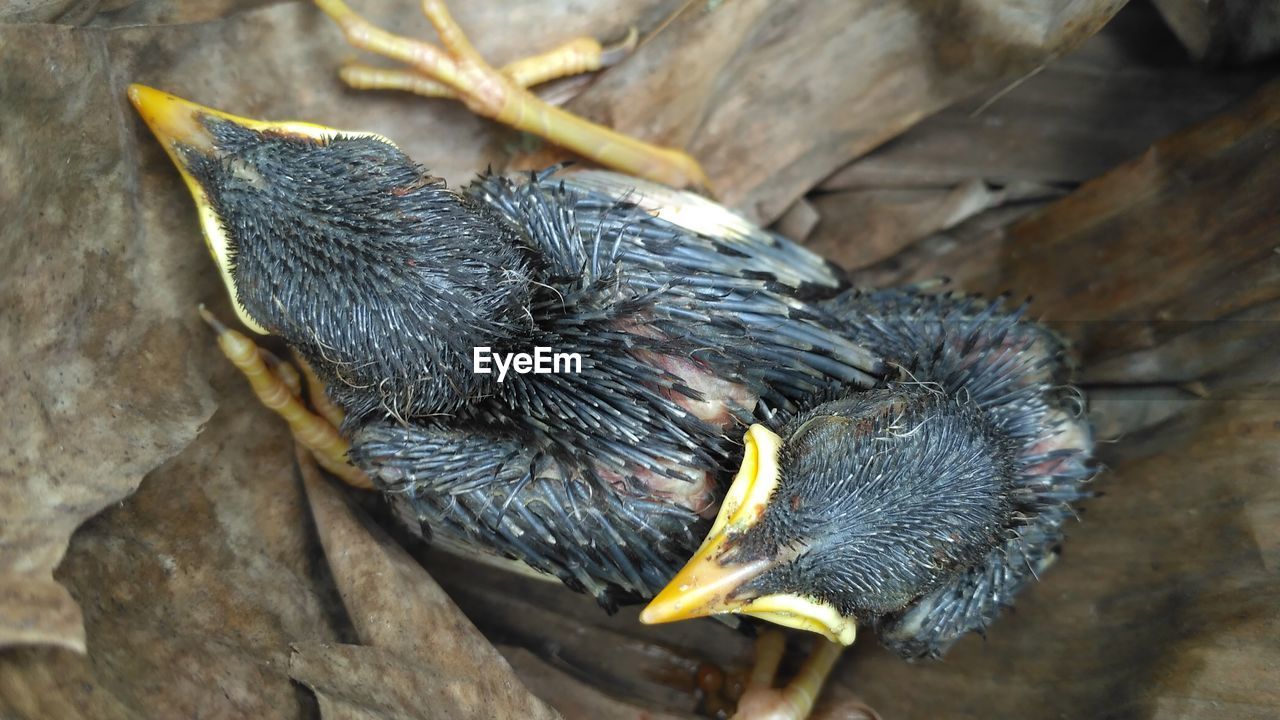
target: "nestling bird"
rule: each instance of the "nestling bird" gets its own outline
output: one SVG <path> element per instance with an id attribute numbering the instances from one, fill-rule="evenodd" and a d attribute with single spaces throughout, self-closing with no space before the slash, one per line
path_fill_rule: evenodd
<path id="1" fill-rule="evenodd" d="M 789 685 L 775 690 L 772 682 L 782 651 L 780 642 L 765 636 L 757 646 L 757 662 L 737 717 L 806 718 L 842 647 L 853 642 L 860 625 L 874 629 L 883 644 L 905 658 L 938 657 L 966 633 L 981 632 L 1056 558 L 1072 503 L 1087 495 L 1093 436 L 1083 416 L 1083 397 L 1069 385 L 1069 367 L 1061 341 L 1047 329 L 1002 308 L 1002 302 L 905 290 L 845 293 L 824 305 L 836 314 L 856 321 L 853 338 L 882 356 L 893 370 L 877 387 L 826 391 L 747 430 L 742 465 L 701 548 L 640 616 L 650 624 L 733 612 L 823 634 L 830 642 L 820 643 Z"/>
<path id="2" fill-rule="evenodd" d="M 706 200 L 610 173 L 485 178 L 456 193 L 381 137 L 298 123 L 263 123 L 220 113 L 148 88 L 132 86 L 131 99 L 178 166 L 196 198 L 207 241 L 245 325 L 281 336 L 309 362 L 345 414 L 351 461 L 374 479 L 401 516 L 428 536 L 514 558 L 594 596 L 604 607 L 652 597 L 696 548 L 741 447 L 734 440 L 762 402 L 783 409 L 835 382 L 869 386 L 884 369 L 819 302 L 842 291 L 842 275 L 835 266 Z M 581 355 L 581 372 L 481 375 L 473 365 L 477 347 L 497 353 L 531 352 L 539 346 Z"/>
<path id="3" fill-rule="evenodd" d="M 602 606 L 654 598 L 641 619 L 660 622 L 711 614 L 740 613 L 816 632 L 848 645 L 859 625 L 873 627 L 888 646 L 909 658 L 938 655 L 965 633 L 982 629 L 1054 558 L 1071 503 L 1083 496 L 1092 441 L 1069 381 L 1063 346 L 1052 333 L 993 302 L 910 290 L 850 291 L 840 269 L 703 198 L 612 173 L 539 173 L 516 179 L 489 176 L 454 192 L 382 137 L 299 123 L 266 123 L 224 114 L 139 85 L 129 95 L 176 164 L 196 199 L 207 242 L 245 325 L 279 335 L 316 370 L 330 398 L 344 410 L 350 461 L 374 481 L 408 525 L 437 540 L 514 559 L 595 597 Z M 505 356 L 547 348 L 580 355 L 580 371 L 483 373 L 477 364 L 480 350 Z M 739 459 L 737 480 L 723 490 Z"/>
<path id="4" fill-rule="evenodd" d="M 1053 333 L 994 302 L 952 295 L 885 290 L 845 293 L 825 307 L 857 321 L 852 338 L 885 358 L 895 370 L 878 387 L 823 394 L 801 408 L 747 430 L 745 458 L 710 534 L 694 558 L 644 612 L 643 620 L 654 623 L 733 611 L 815 631 L 843 644 L 851 643 L 859 624 L 875 629 L 884 644 L 906 658 L 938 656 L 965 633 L 983 630 L 1012 598 L 1054 560 L 1071 503 L 1085 497 L 1084 483 L 1091 477 L 1092 432 L 1082 416 L 1082 397 L 1070 386 L 1064 346 Z"/>

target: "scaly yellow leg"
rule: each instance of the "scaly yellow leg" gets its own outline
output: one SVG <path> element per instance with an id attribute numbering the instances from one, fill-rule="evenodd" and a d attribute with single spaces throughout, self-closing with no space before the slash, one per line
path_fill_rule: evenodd
<path id="1" fill-rule="evenodd" d="M 503 66 L 499 72 L 521 88 L 528 88 L 556 79 L 594 71 L 613 65 L 635 46 L 638 37 L 633 28 L 626 40 L 610 48 L 603 48 L 595 38 L 577 38 L 543 54 L 517 60 Z M 427 97 L 458 99 L 458 94 L 447 86 L 413 70 L 376 67 L 360 63 L 350 63 L 340 69 L 340 76 L 349 86 L 359 89 L 380 89 L 401 90 Z"/>
<path id="2" fill-rule="evenodd" d="M 586 71 L 600 54 L 582 45 L 569 50 L 563 47 L 523 63 L 517 61 L 500 72 L 485 62 L 450 15 L 443 0 L 422 0 L 422 10 L 439 35 L 443 47 L 386 32 L 363 19 L 340 0 L 316 0 L 316 4 L 337 24 L 349 42 L 357 48 L 403 62 L 415 71 L 381 70 L 362 65 L 348 67 L 342 78 L 354 86 L 402 89 L 426 95 L 456 97 L 473 112 L 539 136 L 608 167 L 675 187 L 711 188 L 709 180 L 697 162 L 683 151 L 655 146 L 624 135 L 550 105 L 525 89 L 530 84 L 573 73 L 576 67 Z"/>
<path id="3" fill-rule="evenodd" d="M 321 401 L 337 416 L 326 413 L 323 417 L 309 410 L 301 398 L 301 380 L 296 369 L 263 350 L 243 334 L 227 327 L 201 305 L 200 316 L 217 332 L 217 342 L 223 353 L 248 380 L 255 394 L 262 403 L 286 421 L 296 441 L 312 453 L 320 465 L 352 486 L 362 489 L 373 489 L 373 484 L 363 472 L 346 461 L 349 442 L 341 436 L 332 418 L 337 417 L 340 423 L 340 411 L 325 400 Z M 313 398 L 322 398 L 324 394 L 312 372 L 307 368 Z"/>
<path id="4" fill-rule="evenodd" d="M 324 384 L 318 377 L 307 361 L 300 355 L 295 352 L 293 354 L 294 362 L 301 370 L 306 380 L 311 407 L 318 414 L 326 420 L 333 428 L 340 428 L 346 414 L 329 400 Z"/>
<path id="5" fill-rule="evenodd" d="M 755 661 L 746 690 L 740 700 L 734 717 L 738 720 L 803 720 L 809 716 L 825 682 L 843 650 L 844 646 L 821 639 L 796 675 L 787 686 L 777 690 L 773 685 L 785 647 L 785 638 L 779 630 L 765 630 L 757 640 Z"/>
<path id="6" fill-rule="evenodd" d="M 627 39 L 606 49 L 595 38 L 580 38 L 569 41 L 556 48 L 541 54 L 517 60 L 507 64 L 500 71 L 520 87 L 527 88 L 556 79 L 599 70 L 614 65 L 634 49 L 638 40 L 638 33 L 632 28 Z"/>
<path id="7" fill-rule="evenodd" d="M 777 672 L 785 651 L 785 637 L 782 632 L 772 629 L 766 629 L 761 632 L 756 641 L 755 647 L 756 657 L 747 683 L 747 692 L 754 688 L 772 688 Z"/>

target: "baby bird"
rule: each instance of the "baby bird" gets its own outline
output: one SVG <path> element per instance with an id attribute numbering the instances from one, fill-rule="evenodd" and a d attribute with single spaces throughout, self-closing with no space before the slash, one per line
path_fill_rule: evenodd
<path id="1" fill-rule="evenodd" d="M 747 430 L 745 458 L 708 537 L 696 555 L 642 613 L 644 622 L 659 622 L 724 613 L 739 613 L 821 633 L 841 645 L 853 642 L 858 625 L 875 629 L 882 643 L 905 658 L 937 657 L 967 632 L 982 631 L 1015 596 L 1055 560 L 1072 503 L 1087 496 L 1092 440 L 1080 393 L 1069 386 L 1069 367 L 1062 342 L 1044 327 L 982 299 L 901 290 L 846 293 L 826 305 L 835 314 L 857 320 L 851 339 L 886 359 L 893 371 L 878 387 L 820 394 L 796 412 L 784 412 Z"/>
<path id="2" fill-rule="evenodd" d="M 516 179 L 488 176 L 457 192 L 413 162 L 386 138 L 301 123 L 262 122 L 233 116 L 134 85 L 129 96 L 175 163 L 195 199 L 207 243 L 245 326 L 280 336 L 313 367 L 344 414 L 350 461 L 375 482 L 408 526 L 443 544 L 513 559 L 595 597 L 603 607 L 652 598 L 641 619 L 653 623 L 728 612 L 749 615 L 851 643 L 860 624 L 905 658 L 936 656 L 969 631 L 980 630 L 1055 558 L 1071 503 L 1085 496 L 1092 441 L 1059 339 L 996 302 L 906 290 L 852 291 L 836 267 L 705 199 L 607 172 L 539 173 Z M 540 348 L 578 356 L 578 367 L 485 372 L 481 356 L 536 355 Z M 742 465 L 726 494 L 723 484 L 739 457 Z M 744 445 L 730 439 L 748 425 Z"/>
<path id="3" fill-rule="evenodd" d="M 177 166 L 195 198 L 207 243 L 245 326 L 281 336 L 318 372 L 330 398 L 344 410 L 351 461 L 371 478 L 410 527 L 443 543 L 515 559 L 595 597 L 604 607 L 652 597 L 697 547 L 741 448 L 732 438 L 753 419 L 760 403 L 785 408 L 832 384 L 871 385 L 884 368 L 876 357 L 859 346 L 846 322 L 821 305 L 845 287 L 836 267 L 701 197 L 609 173 L 535 174 L 516 179 L 489 176 L 455 192 L 383 137 L 293 122 L 262 122 L 230 115 L 135 85 L 129 96 Z M 482 356 L 534 355 L 539 347 L 578 356 L 578 366 L 502 374 L 479 362 Z"/>

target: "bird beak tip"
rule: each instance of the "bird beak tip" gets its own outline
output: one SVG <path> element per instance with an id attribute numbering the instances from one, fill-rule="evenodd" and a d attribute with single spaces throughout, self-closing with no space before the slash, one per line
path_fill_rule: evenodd
<path id="1" fill-rule="evenodd" d="M 663 604 L 657 603 L 655 598 L 655 601 L 650 603 L 640 614 L 639 619 L 642 624 L 651 625 L 667 623 L 672 622 L 676 619 L 671 610 Z"/>
<path id="2" fill-rule="evenodd" d="M 695 606 L 697 602 L 691 602 L 687 595 L 687 584 L 682 578 L 685 574 L 684 569 L 663 588 L 658 595 L 654 597 L 641 613 L 639 618 L 641 623 L 648 625 L 669 623 L 698 617 Z"/>
<path id="3" fill-rule="evenodd" d="M 662 624 L 703 617 L 720 612 L 729 612 L 729 608 L 722 608 L 717 601 L 724 596 L 721 589 L 725 583 L 714 580 L 698 582 L 698 574 L 707 577 L 708 573 L 697 573 L 696 569 L 707 566 L 706 558 L 696 557 L 679 572 L 645 608 L 639 617 L 643 624 Z"/>
<path id="4" fill-rule="evenodd" d="M 775 433 L 754 424 L 744 436 L 744 459 L 738 475 L 723 502 L 718 517 L 699 550 L 642 612 L 640 619 L 645 624 L 663 623 L 740 611 L 752 598 L 743 596 L 742 587 L 766 569 L 769 563 L 762 560 L 741 562 L 725 561 L 734 537 L 758 520 L 777 479 L 776 460 L 781 441 Z"/>
<path id="5" fill-rule="evenodd" d="M 139 83 L 130 83 L 127 88 L 126 92 L 129 99 L 133 105 L 137 108 L 143 97 L 147 92 L 153 89 Z"/>
<path id="6" fill-rule="evenodd" d="M 726 536 L 717 536 L 708 540 L 700 550 L 645 608 L 640 617 L 642 624 L 657 624 L 737 612 L 752 601 L 751 595 L 742 594 L 742 587 L 768 567 L 768 563 L 762 561 L 722 564 L 719 560 L 728 545 Z"/>
<path id="7" fill-rule="evenodd" d="M 644 608 L 640 615 L 640 622 L 647 625 L 663 624 L 709 616 L 715 614 L 732 611 L 728 608 L 722 609 L 697 597 L 698 593 L 674 590 L 678 586 L 674 583 L 667 587 Z"/>
<path id="8" fill-rule="evenodd" d="M 143 120 L 170 152 L 174 143 L 203 150 L 212 150 L 213 139 L 203 121 L 204 117 L 213 112 L 207 108 L 159 90 L 140 84 L 130 84 L 127 90 L 128 97 Z"/>

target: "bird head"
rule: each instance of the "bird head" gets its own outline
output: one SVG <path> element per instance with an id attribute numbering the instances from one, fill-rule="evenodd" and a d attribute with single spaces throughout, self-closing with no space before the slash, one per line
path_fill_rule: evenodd
<path id="1" fill-rule="evenodd" d="M 384 137 L 369 133 L 346 132 L 307 123 L 256 121 L 213 110 L 150 88 L 132 85 L 129 97 L 176 165 L 195 200 L 206 241 L 243 323 L 255 331 L 280 335 L 346 390 L 348 410 L 387 408 L 398 414 L 448 412 L 487 390 L 487 376 L 470 372 L 472 347 L 501 345 L 526 327 L 529 286 L 528 259 L 509 226 L 435 179 Z"/>
<path id="2" fill-rule="evenodd" d="M 979 410 L 923 385 L 907 385 L 850 394 L 815 406 L 787 421 L 778 432 L 753 424 L 745 435 L 745 457 L 709 535 L 695 555 L 640 615 L 643 622 L 656 623 L 724 613 L 737 613 L 819 633 L 838 643 L 852 644 L 858 626 L 906 610 L 917 599 L 984 556 L 1004 537 L 1012 515 L 1008 484 L 1016 473 L 1015 448 Z"/>

